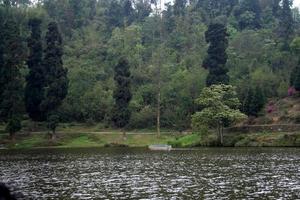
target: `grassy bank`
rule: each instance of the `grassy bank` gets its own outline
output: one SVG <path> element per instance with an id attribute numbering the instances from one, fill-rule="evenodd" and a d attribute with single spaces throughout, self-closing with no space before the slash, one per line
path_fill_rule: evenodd
<path id="1" fill-rule="evenodd" d="M 229 147 L 300 147 L 300 132 L 291 133 L 265 132 L 258 133 L 238 133 L 226 134 L 224 137 L 224 146 Z M 183 148 L 190 147 L 204 147 L 219 146 L 217 136 L 214 134 L 210 134 L 203 136 L 196 134 L 192 134 L 190 135 L 184 136 L 176 139 L 169 142 L 173 147 L 179 147 Z"/>
<path id="2" fill-rule="evenodd" d="M 206 135 L 192 134 L 183 136 L 171 131 L 164 131 L 159 139 L 153 130 L 136 130 L 128 132 L 126 140 L 124 140 L 123 135 L 117 130 L 112 130 L 102 129 L 97 126 L 92 126 L 76 124 L 63 124 L 58 128 L 57 138 L 53 141 L 49 140 L 49 136 L 43 127 L 38 127 L 34 132 L 30 132 L 28 129 L 24 129 L 22 132 L 17 134 L 15 141 L 10 140 L 4 130 L 4 126 L 0 126 L 0 147 L 13 148 L 27 148 L 50 147 L 64 148 L 87 147 L 115 147 L 113 146 L 146 147 L 152 144 L 170 144 L 174 147 L 182 148 L 195 147 L 209 147 L 218 146 L 218 141 L 216 135 L 211 133 Z M 300 132 L 290 133 L 283 133 L 262 132 L 258 133 L 251 133 L 247 134 L 243 133 L 238 133 L 226 134 L 224 139 L 225 143 L 225 146 L 232 147 L 300 147 Z"/>
<path id="3" fill-rule="evenodd" d="M 126 139 L 124 141 L 123 135 L 120 133 L 77 133 L 59 132 L 56 139 L 52 141 L 50 140 L 46 132 L 40 132 L 38 133 L 24 134 L 20 134 L 16 137 L 15 141 L 10 141 L 7 135 L 5 134 L 0 135 L 0 145 L 2 144 L 3 147 L 12 148 L 25 148 L 48 147 L 59 147 L 63 148 L 86 147 L 115 147 L 113 146 L 145 147 L 151 144 L 165 144 L 174 138 L 170 135 L 163 135 L 159 138 L 153 134 L 148 134 L 132 133 L 128 134 Z"/>

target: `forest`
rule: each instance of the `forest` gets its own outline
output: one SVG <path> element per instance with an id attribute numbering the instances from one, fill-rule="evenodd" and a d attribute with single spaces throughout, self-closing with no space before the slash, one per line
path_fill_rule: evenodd
<path id="1" fill-rule="evenodd" d="M 234 104 L 236 117 L 240 118 L 260 116 L 269 99 L 279 99 L 300 90 L 300 9 L 293 6 L 293 0 L 176 0 L 163 6 L 160 1 L 153 0 L 0 0 L 0 121 L 6 123 L 7 132 L 14 133 L 20 130 L 24 121 L 48 122 L 48 128 L 55 130 L 58 122 L 77 122 L 91 124 L 101 124 L 103 128 L 149 129 L 157 127 L 181 131 L 197 127 L 197 119 L 210 117 L 199 113 L 208 103 L 203 99 L 214 96 L 218 91 L 229 91 L 221 97 L 223 103 Z M 237 98 L 228 98 L 228 93 Z"/>

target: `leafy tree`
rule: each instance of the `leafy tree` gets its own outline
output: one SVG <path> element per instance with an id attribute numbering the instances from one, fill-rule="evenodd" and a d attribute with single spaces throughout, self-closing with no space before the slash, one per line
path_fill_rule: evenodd
<path id="1" fill-rule="evenodd" d="M 259 2 L 259 0 L 242 0 L 240 4 L 239 8 L 236 9 L 234 14 L 237 19 L 239 26 L 240 29 L 242 30 L 248 28 L 253 29 L 257 29 L 261 27 L 261 8 Z"/>
<path id="2" fill-rule="evenodd" d="M 175 18 L 173 14 L 173 6 L 169 3 L 167 4 L 166 5 L 166 10 L 164 10 L 162 14 L 163 16 L 163 23 L 164 29 L 166 32 L 167 33 L 171 33 L 174 29 L 176 25 L 175 22 Z"/>
<path id="3" fill-rule="evenodd" d="M 45 116 L 43 112 L 40 107 L 42 101 L 44 97 L 45 75 L 45 70 L 43 69 L 44 65 L 42 65 L 43 53 L 41 35 L 41 19 L 34 18 L 29 20 L 28 24 L 31 30 L 31 35 L 28 39 L 29 56 L 27 62 L 28 67 L 30 71 L 26 78 L 27 84 L 25 90 L 25 103 L 27 112 L 32 120 L 37 121 L 41 121 L 45 120 Z"/>
<path id="4" fill-rule="evenodd" d="M 114 70 L 115 73 L 114 78 L 116 85 L 113 96 L 115 100 L 115 104 L 114 108 L 113 119 L 115 126 L 122 129 L 128 124 L 130 119 L 131 113 L 129 109 L 129 104 L 132 97 L 130 86 L 130 72 L 129 65 L 128 61 L 124 58 L 120 58 L 120 59 Z M 124 135 L 125 138 L 125 131 L 123 131 Z"/>
<path id="5" fill-rule="evenodd" d="M 282 39 L 282 50 L 289 50 L 289 45 L 291 41 L 294 31 L 294 22 L 292 14 L 291 5 L 292 7 L 292 0 L 282 0 L 282 6 L 279 19 L 278 33 L 280 38 Z"/>
<path id="6" fill-rule="evenodd" d="M 115 0 L 111 0 L 108 5 L 104 13 L 104 14 L 106 25 L 110 31 L 115 27 L 121 27 L 123 24 L 124 26 L 124 20 L 123 15 L 124 11 L 122 5 Z"/>
<path id="7" fill-rule="evenodd" d="M 144 0 L 138 0 L 135 4 L 136 9 L 135 18 L 138 22 L 144 22 L 145 19 L 151 14 L 152 10 L 150 1 Z"/>
<path id="8" fill-rule="evenodd" d="M 208 54 L 203 63 L 202 67 L 203 66 L 204 68 L 209 70 L 209 73 L 206 81 L 207 85 L 208 86 L 216 84 L 228 84 L 229 82 L 229 77 L 227 74 L 228 70 L 225 65 L 227 61 L 227 58 L 226 49 L 228 45 L 228 38 L 227 40 L 228 35 L 226 27 L 222 24 L 216 23 L 209 25 L 208 29 L 205 33 L 206 42 L 211 44 L 210 45 L 208 50 Z"/>
<path id="9" fill-rule="evenodd" d="M 229 16 L 236 5 L 238 5 L 239 0 L 224 0 L 220 1 L 212 0 L 198 0 L 196 4 L 196 8 L 201 10 L 201 11 L 205 13 L 205 17 L 209 17 L 211 21 L 212 20 L 220 16 Z"/>
<path id="10" fill-rule="evenodd" d="M 24 51 L 20 35 L 20 29 L 13 16 L 9 16 L 5 23 L 3 25 L 4 28 L 2 33 L 4 37 L 3 40 L 5 41 L 4 45 L 3 54 L 3 64 L 1 74 L 2 84 L 3 90 L 1 95 L 0 114 L 1 118 L 8 122 L 6 129 L 9 131 L 11 138 L 14 138 L 14 133 L 21 129 L 20 123 L 22 117 L 23 111 L 23 80 L 21 75 L 20 70 L 23 66 L 24 56 Z"/>
<path id="11" fill-rule="evenodd" d="M 204 88 L 198 99 L 196 100 L 197 104 L 203 109 L 199 112 L 196 112 L 192 117 L 192 126 L 195 128 L 203 126 L 207 126 L 213 128 L 217 127 L 220 144 L 223 145 L 223 129 L 225 124 L 231 124 L 245 118 L 245 115 L 241 113 L 238 109 L 240 105 L 239 99 L 237 98 L 237 94 L 234 87 L 230 85 L 225 85 L 213 85 L 209 87 Z"/>
<path id="12" fill-rule="evenodd" d="M 63 99 L 66 97 L 68 90 L 68 85 L 67 70 L 63 66 L 62 55 L 63 57 L 62 43 L 62 39 L 57 26 L 56 22 L 51 22 L 48 26 L 48 31 L 46 35 L 46 44 L 45 55 L 43 64 L 45 69 L 46 76 L 45 91 L 45 97 L 41 104 L 42 110 L 46 113 L 47 117 L 48 123 L 51 123 L 52 115 L 57 115 L 57 110 L 62 103 Z M 53 131 L 52 138 L 56 137 L 55 136 L 55 130 L 51 130 Z"/>

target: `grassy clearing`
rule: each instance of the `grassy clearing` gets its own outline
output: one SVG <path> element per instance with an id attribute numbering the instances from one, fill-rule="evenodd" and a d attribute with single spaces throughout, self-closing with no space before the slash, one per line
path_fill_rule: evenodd
<path id="1" fill-rule="evenodd" d="M 164 134 L 159 138 L 154 134 L 131 133 L 127 135 L 127 139 L 125 141 L 121 132 L 99 133 L 94 132 L 90 133 L 73 133 L 69 132 L 58 132 L 57 137 L 55 141 L 50 141 L 48 136 L 46 132 L 33 133 L 29 134 L 17 134 L 15 142 L 10 141 L 7 134 L 3 135 L 3 138 L 0 143 L 9 148 L 25 148 L 50 147 L 72 148 L 79 147 L 94 147 L 117 146 L 143 147 L 153 144 L 167 144 L 169 141 L 174 139 L 174 136 L 168 134 Z"/>

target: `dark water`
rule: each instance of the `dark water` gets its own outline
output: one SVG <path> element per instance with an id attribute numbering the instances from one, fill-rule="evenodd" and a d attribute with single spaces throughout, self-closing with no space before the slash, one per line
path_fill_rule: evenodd
<path id="1" fill-rule="evenodd" d="M 143 149 L 89 149 L 55 150 L 13 151 L 0 151 L 0 181 L 7 183 L 17 193 L 23 192 L 24 199 L 300 199 L 300 149 L 232 149 L 204 149 L 189 151 L 153 152 Z"/>

